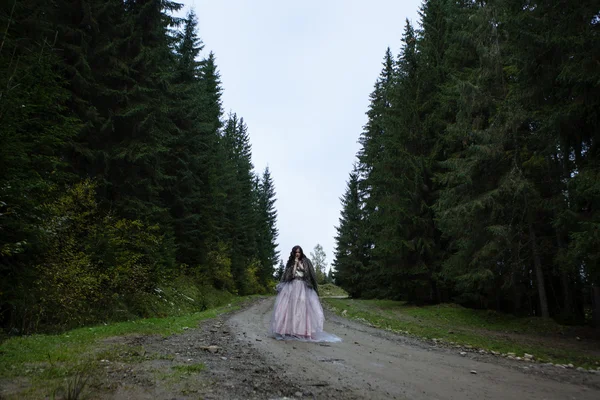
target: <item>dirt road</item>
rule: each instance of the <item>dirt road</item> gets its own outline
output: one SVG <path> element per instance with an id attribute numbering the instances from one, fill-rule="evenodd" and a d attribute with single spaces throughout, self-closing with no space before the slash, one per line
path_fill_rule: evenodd
<path id="1" fill-rule="evenodd" d="M 552 366 L 508 360 L 490 355 L 471 353 L 460 355 L 457 349 L 441 348 L 365 326 L 327 313 L 325 330 L 342 338 L 342 343 L 322 344 L 275 340 L 267 337 L 266 332 L 274 299 L 264 299 L 242 312 L 235 314 L 226 322 L 240 341 L 257 350 L 267 364 L 276 368 L 282 379 L 302 388 L 304 396 L 309 395 L 316 398 L 417 399 L 600 399 L 600 374 L 562 369 Z"/>
<path id="2" fill-rule="evenodd" d="M 91 400 L 176 400 L 193 399 L 230 400 L 335 399 L 340 400 L 363 399 L 528 399 L 600 399 L 600 374 L 520 361 L 471 352 L 460 355 L 460 349 L 443 347 L 390 333 L 326 313 L 325 330 L 342 338 L 342 343 L 309 343 L 293 341 L 278 341 L 266 336 L 274 298 L 257 299 L 242 311 L 227 313 L 188 328 L 184 332 L 166 337 L 159 335 L 129 335 L 107 338 L 97 343 L 93 359 L 99 359 L 100 367 L 95 369 L 85 388 L 85 398 Z M 30 390 L 31 381 L 27 378 L 0 380 L 0 399 L 49 398 L 53 388 L 40 388 L 39 396 Z"/>

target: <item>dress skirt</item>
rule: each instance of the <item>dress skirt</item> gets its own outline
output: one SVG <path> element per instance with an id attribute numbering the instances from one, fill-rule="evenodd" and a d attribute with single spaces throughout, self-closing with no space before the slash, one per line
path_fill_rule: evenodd
<path id="1" fill-rule="evenodd" d="M 300 279 L 293 279 L 295 280 L 279 284 L 280 289 L 275 301 L 273 313 L 271 320 L 271 332 L 274 337 L 278 339 L 290 339 L 308 341 L 342 341 L 336 336 L 323 332 L 324 316 L 323 310 L 318 295 L 312 288 L 308 287 L 304 281 Z"/>

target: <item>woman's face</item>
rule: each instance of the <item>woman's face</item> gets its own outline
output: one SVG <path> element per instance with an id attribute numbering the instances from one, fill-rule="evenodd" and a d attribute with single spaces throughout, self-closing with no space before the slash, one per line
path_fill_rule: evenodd
<path id="1" fill-rule="evenodd" d="M 297 259 L 301 257 L 302 256 L 302 252 L 299 248 L 294 251 L 295 255 L 295 259 L 296 257 Z"/>

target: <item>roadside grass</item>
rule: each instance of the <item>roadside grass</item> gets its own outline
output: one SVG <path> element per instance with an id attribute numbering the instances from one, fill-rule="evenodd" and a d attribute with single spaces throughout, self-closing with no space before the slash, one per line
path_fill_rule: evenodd
<path id="1" fill-rule="evenodd" d="M 534 355 L 536 361 L 560 364 L 571 364 L 585 368 L 598 368 L 600 364 L 600 341 L 579 341 L 574 338 L 561 336 L 569 331 L 569 327 L 562 326 L 553 321 L 539 318 L 521 318 L 488 310 L 477 310 L 469 309 L 453 304 L 445 304 L 421 307 L 409 305 L 401 301 L 379 300 L 330 299 L 323 300 L 337 314 L 397 333 L 424 339 L 437 339 L 450 345 L 458 345 L 469 348 L 493 351 L 503 354 L 515 353 L 515 357 L 522 357 L 526 353 Z"/>
<path id="2" fill-rule="evenodd" d="M 204 364 L 202 363 L 196 363 L 198 364 L 184 365 L 177 365 L 170 367 L 173 369 L 181 373 L 187 374 L 198 373 L 202 371 L 206 368 Z"/>
<path id="3" fill-rule="evenodd" d="M 57 390 L 65 390 L 63 386 L 85 385 L 85 377 L 91 376 L 101 368 L 103 360 L 120 361 L 130 363 L 135 363 L 150 359 L 165 358 L 157 354 L 147 354 L 141 346 L 130 346 L 123 344 L 101 343 L 103 339 L 128 335 L 158 335 L 167 336 L 180 333 L 187 329 L 196 327 L 199 322 L 215 317 L 223 313 L 239 309 L 244 302 L 257 296 L 233 297 L 230 304 L 221 307 L 174 317 L 140 319 L 128 321 L 75 329 L 58 335 L 35 335 L 9 338 L 0 344 L 0 380 L 26 379 L 31 386 L 28 390 L 20 393 L 18 398 L 37 398 L 43 390 L 48 395 L 48 387 Z M 189 373 L 200 370 L 200 365 L 186 366 L 187 370 L 177 371 Z"/>

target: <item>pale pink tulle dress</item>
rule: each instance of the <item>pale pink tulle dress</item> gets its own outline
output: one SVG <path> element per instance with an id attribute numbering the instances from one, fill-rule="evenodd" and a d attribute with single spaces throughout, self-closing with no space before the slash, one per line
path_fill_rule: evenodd
<path id="1" fill-rule="evenodd" d="M 342 340 L 334 335 L 323 332 L 324 316 L 323 310 L 317 294 L 312 288 L 308 287 L 302 279 L 295 279 L 289 282 L 280 283 L 280 290 L 277 296 L 271 320 L 271 332 L 274 337 L 278 339 L 289 339 L 306 341 L 329 342 L 338 342 Z"/>

